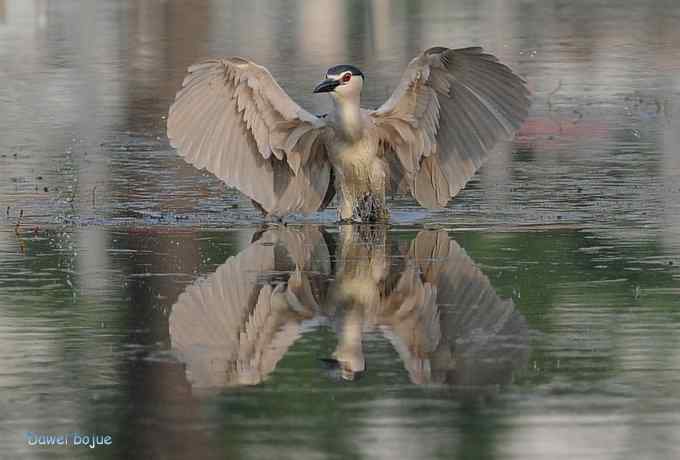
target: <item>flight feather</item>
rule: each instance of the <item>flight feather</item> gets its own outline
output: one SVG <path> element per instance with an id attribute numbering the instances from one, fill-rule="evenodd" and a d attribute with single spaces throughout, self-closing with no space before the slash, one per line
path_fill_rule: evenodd
<path id="1" fill-rule="evenodd" d="M 256 202 L 270 215 L 282 216 L 292 212 L 312 213 L 327 203 L 327 193 L 332 185 L 330 167 L 324 145 L 320 137 L 326 126 L 324 120 L 306 111 L 293 101 L 278 84 L 267 69 L 241 57 L 208 60 L 191 66 L 170 110 L 167 126 L 169 140 L 185 160 L 197 167 L 206 169 Z"/>
<path id="2" fill-rule="evenodd" d="M 405 181 L 413 195 L 421 205 L 430 208 L 442 207 L 465 186 L 499 142 L 511 139 L 527 116 L 530 104 L 529 95 L 524 80 L 495 58 L 478 47 L 457 49 L 435 47 L 427 50 L 412 60 L 405 71 L 399 84 L 391 96 L 381 107 L 369 113 L 378 137 L 389 160 L 396 156 L 399 161 L 396 168 L 391 164 L 392 174 L 401 184 Z M 399 185 L 392 180 L 392 192 Z"/>

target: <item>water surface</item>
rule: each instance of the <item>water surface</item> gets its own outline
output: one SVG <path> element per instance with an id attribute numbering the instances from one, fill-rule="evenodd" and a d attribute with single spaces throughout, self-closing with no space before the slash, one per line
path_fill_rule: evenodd
<path id="1" fill-rule="evenodd" d="M 0 0 L 0 337 L 0 440 L 5 458 L 296 458 L 663 459 L 680 457 L 680 298 L 680 32 L 677 2 L 380 1 L 248 2 Z M 409 197 L 395 197 L 390 227 L 337 227 L 334 210 L 289 220 L 289 226 L 264 225 L 249 203 L 210 175 L 185 164 L 169 146 L 164 131 L 166 113 L 188 65 L 206 56 L 243 54 L 268 67 L 293 98 L 312 111 L 324 112 L 328 101 L 310 92 L 327 67 L 345 61 L 359 66 L 367 77 L 365 106 L 378 106 L 397 84 L 401 70 L 418 51 L 434 45 L 483 45 L 526 78 L 533 94 L 532 113 L 514 142 L 501 148 L 446 210 L 421 211 Z M 27 446 L 26 432 L 60 435 L 74 432 L 112 435 L 112 446 L 92 448 Z"/>

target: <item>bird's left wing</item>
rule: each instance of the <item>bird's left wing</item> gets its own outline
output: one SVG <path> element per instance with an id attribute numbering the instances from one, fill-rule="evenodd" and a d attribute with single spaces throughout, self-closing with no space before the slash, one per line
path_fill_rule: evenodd
<path id="1" fill-rule="evenodd" d="M 527 116 L 530 103 L 524 81 L 494 57 L 477 47 L 458 49 L 436 47 L 427 50 L 412 60 L 405 72 L 399 85 L 389 99 L 377 110 L 369 112 L 390 168 L 392 190 L 408 188 L 420 204 L 429 208 L 442 207 L 459 191 L 481 166 L 488 154 L 501 140 L 510 140 Z"/>
<path id="2" fill-rule="evenodd" d="M 191 66 L 168 116 L 167 131 L 171 143 L 186 160 L 198 168 L 205 168 L 229 185 L 235 187 L 257 203 L 270 215 L 281 216 L 294 212 L 310 213 L 326 206 L 334 194 L 330 169 L 321 135 L 326 126 L 324 120 L 309 113 L 293 101 L 277 83 L 267 69 L 243 58 L 211 59 Z"/>

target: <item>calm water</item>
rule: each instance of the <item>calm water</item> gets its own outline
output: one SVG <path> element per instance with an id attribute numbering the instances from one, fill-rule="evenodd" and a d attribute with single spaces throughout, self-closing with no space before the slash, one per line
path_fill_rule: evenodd
<path id="1" fill-rule="evenodd" d="M 0 447 L 0 458 L 229 459 L 233 458 L 358 459 L 663 459 L 680 458 L 680 30 L 680 4 L 674 1 L 311 1 L 99 1 L 0 0 Z M 248 203 L 213 177 L 184 163 L 168 146 L 163 120 L 187 65 L 209 55 L 245 55 L 268 67 L 295 99 L 315 112 L 327 109 L 325 98 L 310 94 L 314 84 L 329 65 L 351 61 L 368 75 L 365 105 L 376 106 L 390 94 L 407 62 L 421 49 L 434 45 L 463 46 L 482 44 L 525 77 L 533 93 L 532 114 L 514 143 L 503 147 L 447 209 L 435 212 L 418 209 L 408 197 L 394 200 L 391 227 L 336 226 L 334 210 L 266 228 Z M 112 445 L 94 448 L 28 446 L 26 432 L 45 435 L 79 434 L 111 435 Z"/>

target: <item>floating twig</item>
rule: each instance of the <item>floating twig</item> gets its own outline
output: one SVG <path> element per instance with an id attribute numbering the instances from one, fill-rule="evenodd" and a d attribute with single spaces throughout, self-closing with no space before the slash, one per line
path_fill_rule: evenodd
<path id="1" fill-rule="evenodd" d="M 19 211 L 21 212 L 20 213 L 15 227 L 15 232 L 18 236 L 19 234 L 20 225 L 21 225 L 24 212 L 23 209 Z"/>
<path id="2" fill-rule="evenodd" d="M 561 78 L 558 82 L 558 83 L 557 87 L 548 94 L 547 104 L 550 111 L 552 111 L 552 98 L 562 87 L 562 82 Z"/>

